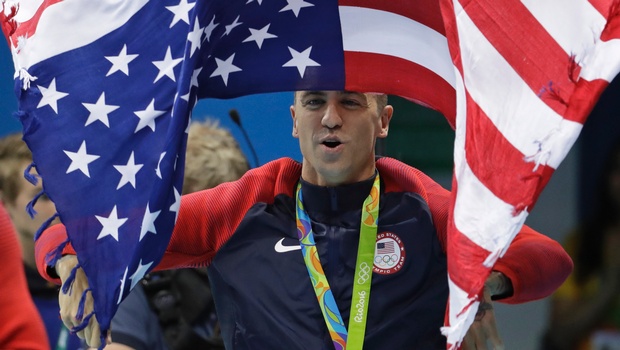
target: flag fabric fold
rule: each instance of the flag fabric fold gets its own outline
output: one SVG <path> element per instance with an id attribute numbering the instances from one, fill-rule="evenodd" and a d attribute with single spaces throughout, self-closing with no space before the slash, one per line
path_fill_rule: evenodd
<path id="1" fill-rule="evenodd" d="M 381 92 L 400 96 L 440 111 L 456 130 L 453 211 L 449 227 L 448 259 L 451 294 L 444 331 L 451 346 L 458 346 L 473 317 L 485 277 L 519 229 L 547 181 L 573 144 L 587 115 L 604 88 L 619 69 L 618 0 L 579 1 L 568 6 L 557 0 L 551 3 L 430 0 L 418 1 L 328 0 L 170 0 L 154 1 L 4 0 L 0 18 L 14 58 L 15 88 L 25 140 L 33 153 L 34 165 L 44 180 L 44 190 L 55 203 L 90 284 L 103 336 L 121 300 L 161 258 L 175 223 L 180 202 L 187 128 L 194 104 L 201 98 L 231 98 L 254 93 L 317 89 Z"/>
<path id="2" fill-rule="evenodd" d="M 475 317 L 484 283 L 497 259 L 502 256 L 521 227 L 551 175 L 565 157 L 577 138 L 588 115 L 602 92 L 620 70 L 620 14 L 618 1 L 523 1 L 449 0 L 441 3 L 444 22 L 456 77 L 456 130 L 454 156 L 453 194 L 450 212 L 448 238 L 448 266 L 450 297 L 445 326 L 442 330 L 447 337 L 449 348 L 457 348 Z"/>

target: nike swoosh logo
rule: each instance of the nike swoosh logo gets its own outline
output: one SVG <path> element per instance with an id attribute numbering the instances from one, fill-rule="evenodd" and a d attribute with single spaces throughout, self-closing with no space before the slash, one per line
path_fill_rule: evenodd
<path id="1" fill-rule="evenodd" d="M 274 248 L 276 252 L 281 253 L 283 253 L 301 249 L 301 245 L 285 246 L 282 243 L 284 239 L 285 238 L 282 238 L 276 243 Z"/>

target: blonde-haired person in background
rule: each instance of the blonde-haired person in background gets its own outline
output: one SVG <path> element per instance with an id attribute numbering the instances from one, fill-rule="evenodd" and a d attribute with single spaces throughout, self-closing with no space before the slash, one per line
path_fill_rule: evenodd
<path id="1" fill-rule="evenodd" d="M 71 334 L 59 318 L 58 287 L 42 278 L 37 272 L 34 255 L 34 237 L 36 232 L 46 220 L 54 215 L 56 211 L 54 204 L 46 195 L 39 197 L 34 208 L 37 213 L 32 219 L 26 209 L 27 204 L 43 189 L 40 179 L 35 187 L 24 178 L 24 171 L 32 162 L 32 154 L 23 139 L 21 133 L 16 133 L 0 138 L 0 199 L 9 215 L 18 237 L 29 291 L 40 315 L 44 322 L 50 349 L 76 350 L 81 349 L 84 344 L 75 334 Z"/>
<path id="2" fill-rule="evenodd" d="M 190 126 L 188 136 L 183 190 L 183 194 L 190 193 L 214 187 L 221 183 L 237 180 L 249 169 L 248 161 L 242 152 L 237 142 L 227 129 L 220 128 L 217 121 L 207 120 L 203 122 L 193 122 Z"/>
<path id="3" fill-rule="evenodd" d="M 213 301 L 205 269 L 183 269 L 149 274 L 130 294 L 122 303 L 112 322 L 111 343 L 104 349 L 109 350 L 168 350 L 201 349 L 205 350 L 224 349 L 220 334 Z M 222 183 L 239 179 L 249 168 L 248 163 L 238 144 L 229 131 L 219 127 L 216 121 L 208 120 L 204 122 L 194 122 L 190 125 L 187 144 L 183 191 L 183 195 L 214 187 Z"/>

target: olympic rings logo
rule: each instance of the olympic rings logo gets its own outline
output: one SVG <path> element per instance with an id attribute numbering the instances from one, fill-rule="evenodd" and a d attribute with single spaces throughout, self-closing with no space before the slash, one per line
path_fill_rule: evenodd
<path id="1" fill-rule="evenodd" d="M 398 262 L 399 258 L 396 254 L 389 255 L 388 254 L 380 256 L 375 256 L 375 264 L 379 266 L 386 266 L 390 267 L 395 265 Z"/>
<path id="2" fill-rule="evenodd" d="M 359 270 L 357 283 L 359 284 L 363 284 L 367 282 L 367 281 L 370 277 L 371 268 L 369 267 L 367 263 L 363 262 L 359 265 Z"/>

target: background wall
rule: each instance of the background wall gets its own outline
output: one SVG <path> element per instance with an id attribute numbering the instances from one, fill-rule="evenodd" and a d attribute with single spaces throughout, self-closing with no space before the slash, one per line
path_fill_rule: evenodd
<path id="1" fill-rule="evenodd" d="M 0 38 L 0 136 L 10 132 L 21 130 L 21 125 L 17 119 L 12 116 L 12 113 L 17 110 L 17 104 L 15 96 L 13 92 L 13 76 L 14 70 L 8 46 L 4 40 Z"/>
<path id="2" fill-rule="evenodd" d="M 578 221 L 579 217 L 587 214 L 594 198 L 592 194 L 607 149 L 620 135 L 620 78 L 616 80 L 603 97 L 587 123 L 578 143 L 555 173 L 528 219 L 527 224 L 559 241 L 563 241 L 565 235 Z M 251 96 L 227 101 L 217 100 L 201 101 L 196 107 L 193 114 L 195 120 L 209 117 L 220 120 L 221 124 L 230 130 L 237 139 L 252 165 L 256 165 L 249 147 L 241 131 L 229 118 L 228 112 L 232 107 L 237 109 L 249 137 L 257 152 L 260 164 L 284 156 L 301 159 L 297 141 L 291 137 L 291 121 L 288 108 L 292 101 L 292 92 Z M 427 110 L 394 97 L 391 101 L 397 108 L 390 132 L 390 136 L 385 142 L 378 145 L 379 153 L 396 157 L 421 169 L 449 188 L 451 182 L 453 133 L 443 118 Z M 548 300 L 539 301 L 517 306 L 497 306 L 500 331 L 508 349 L 537 349 L 540 336 L 547 322 Z M 20 130 L 22 125 L 11 115 L 17 108 L 13 90 L 13 66 L 7 46 L 2 44 L 0 48 L 0 136 Z"/>

